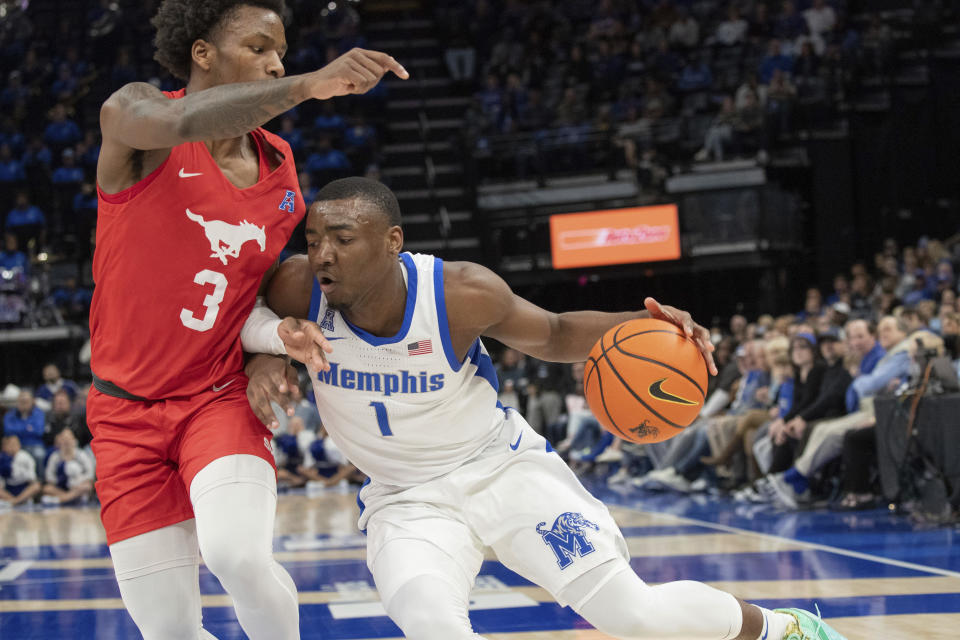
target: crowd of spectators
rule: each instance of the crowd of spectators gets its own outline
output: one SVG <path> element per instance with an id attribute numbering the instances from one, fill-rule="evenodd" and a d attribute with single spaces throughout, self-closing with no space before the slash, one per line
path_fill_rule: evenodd
<path id="1" fill-rule="evenodd" d="M 533 157 L 540 165 L 566 162 L 556 148 L 585 144 L 598 136 L 610 138 L 622 148 L 626 165 L 647 175 L 658 153 L 677 163 L 749 156 L 765 161 L 769 148 L 795 139 L 800 131 L 835 125 L 840 106 L 855 79 L 888 73 L 895 48 L 895 30 L 874 12 L 851 17 L 845 0 L 602 0 L 595 2 L 497 0 L 449 1 L 438 3 L 437 15 L 445 35 L 446 59 L 451 76 L 473 93 L 474 100 L 465 117 L 464 132 L 475 155 L 486 158 L 498 139 L 537 141 L 544 152 Z M 503 166 L 507 174 L 526 170 L 528 165 L 513 158 Z"/>
<path id="2" fill-rule="evenodd" d="M 838 509 L 862 509 L 879 504 L 875 434 L 874 397 L 903 391 L 916 381 L 919 345 L 950 358 L 960 373 L 960 305 L 957 298 L 960 245 L 925 239 L 901 249 L 889 239 L 870 267 L 857 262 L 848 273 L 837 274 L 828 295 L 811 286 L 798 313 L 774 317 L 766 314 L 751 322 L 739 314 L 732 317 L 727 327 L 715 326 L 710 330 L 720 375 L 710 379 L 705 404 L 697 420 L 672 440 L 653 445 L 626 444 L 601 428 L 583 399 L 583 363 L 557 369 L 508 349 L 498 357 L 502 404 L 517 407 L 578 473 L 608 472 L 614 464 L 619 469 L 605 480 L 613 485 L 630 483 L 645 490 L 726 493 L 743 502 L 772 503 L 787 510 L 821 502 Z"/>
<path id="3" fill-rule="evenodd" d="M 154 61 L 150 19 L 160 1 L 123 0 L 118 2 L 80 0 L 60 3 L 55 12 L 36 3 L 4 3 L 0 24 L 0 230 L 0 327 L 41 326 L 74 322 L 84 326 L 92 293 L 91 262 L 97 211 L 96 166 L 100 148 L 99 107 L 112 92 L 130 81 L 145 81 L 169 92 L 183 85 Z M 379 173 L 382 117 L 386 88 L 383 84 L 364 96 L 301 105 L 270 125 L 290 144 L 300 171 L 300 186 L 307 200 L 327 181 L 348 175 Z M 288 0 L 287 37 L 291 52 L 284 62 L 289 74 L 316 69 L 352 47 L 367 45 L 359 31 L 360 16 L 350 2 L 332 3 L 321 11 L 308 0 Z"/>

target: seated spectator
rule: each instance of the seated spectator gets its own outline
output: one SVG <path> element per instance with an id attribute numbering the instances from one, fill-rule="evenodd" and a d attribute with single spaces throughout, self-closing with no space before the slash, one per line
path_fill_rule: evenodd
<path id="1" fill-rule="evenodd" d="M 692 49 L 696 47 L 699 42 L 700 34 L 700 29 L 699 24 L 686 7 L 681 6 L 677 8 L 678 18 L 670 27 L 667 38 L 670 44 L 684 49 Z"/>
<path id="2" fill-rule="evenodd" d="M 62 103 L 58 103 L 50 112 L 50 121 L 45 130 L 43 139 L 49 145 L 54 148 L 61 149 L 75 144 L 81 140 L 82 134 L 80 129 L 76 122 L 67 118 L 66 108 Z"/>
<path id="3" fill-rule="evenodd" d="M 95 465 L 93 456 L 85 450 L 78 448 L 76 437 L 70 429 L 65 429 L 55 436 L 55 448 L 47 460 L 45 472 L 45 483 L 43 487 L 44 503 L 66 505 L 78 503 L 86 503 L 93 494 Z"/>
<path id="4" fill-rule="evenodd" d="M 324 135 L 317 137 L 317 146 L 316 151 L 310 154 L 305 165 L 305 169 L 311 173 L 317 173 L 325 171 L 349 170 L 351 166 L 350 162 L 346 155 L 341 151 L 333 147 L 329 136 Z"/>
<path id="5" fill-rule="evenodd" d="M 719 23 L 715 35 L 715 39 L 717 43 L 723 46 L 730 46 L 741 43 L 745 41 L 749 25 L 740 15 L 739 10 L 735 4 L 731 4 L 728 9 L 726 19 Z"/>
<path id="6" fill-rule="evenodd" d="M 22 161 L 18 160 L 13 156 L 13 152 L 9 144 L 5 143 L 0 144 L 0 183 L 8 184 L 15 183 L 20 183 L 26 181 L 26 175 Z"/>
<path id="7" fill-rule="evenodd" d="M 711 159 L 721 162 L 725 159 L 726 151 L 733 137 L 734 127 L 737 122 L 737 115 L 733 100 L 730 96 L 724 98 L 720 111 L 716 116 L 705 134 L 704 145 L 695 155 L 695 160 L 702 162 Z"/>
<path id="8" fill-rule="evenodd" d="M 50 92 L 54 98 L 58 100 L 69 101 L 73 96 L 77 88 L 78 83 L 72 72 L 71 67 L 67 64 L 62 64 L 58 67 L 57 76 L 50 88 Z"/>
<path id="9" fill-rule="evenodd" d="M 290 145 L 291 149 L 296 156 L 300 155 L 304 147 L 303 134 L 301 130 L 297 128 L 293 117 L 286 115 L 281 120 L 281 124 L 280 131 L 277 132 L 277 135 L 286 141 Z"/>
<path id="10" fill-rule="evenodd" d="M 92 435 L 86 422 L 85 415 L 74 411 L 71 398 L 66 389 L 61 388 L 54 394 L 51 408 L 46 415 L 47 422 L 44 437 L 44 442 L 48 448 L 53 446 L 55 436 L 65 429 L 71 430 L 76 438 L 79 447 L 86 448 L 92 440 Z"/>
<path id="11" fill-rule="evenodd" d="M 773 35 L 774 24 L 769 14 L 769 8 L 767 4 L 761 2 L 756 5 L 752 19 L 750 20 L 748 35 L 752 40 L 757 41 L 764 42 L 770 39 Z"/>
<path id="12" fill-rule="evenodd" d="M 344 118 L 336 112 L 336 107 L 333 101 L 327 100 L 322 102 L 322 113 L 314 120 L 314 129 L 320 132 L 339 137 L 346 125 Z"/>
<path id="13" fill-rule="evenodd" d="M 20 269 L 25 273 L 29 272 L 30 263 L 26 254 L 19 250 L 19 245 L 16 233 L 8 232 L 4 232 L 4 247 L 0 254 L 0 268 L 9 270 Z"/>
<path id="14" fill-rule="evenodd" d="M 35 397 L 40 401 L 46 403 L 48 408 L 53 399 L 54 394 L 61 389 L 67 392 L 71 401 L 76 397 L 77 391 L 77 385 L 74 381 L 63 378 L 57 365 L 52 363 L 48 363 L 42 369 L 43 384 L 36 389 Z"/>
<path id="15" fill-rule="evenodd" d="M 37 463 L 31 455 L 21 448 L 21 444 L 18 435 L 9 434 L 2 437 L 2 450 L 0 450 L 0 503 L 5 502 L 15 506 L 28 501 L 40 493 L 41 489 L 36 470 Z"/>
<path id="16" fill-rule="evenodd" d="M 15 407 L 6 412 L 4 419 L 4 435 L 17 435 L 21 444 L 37 461 L 42 461 L 46 453 L 43 438 L 45 426 L 45 413 L 36 405 L 33 393 L 23 388 L 18 395 Z"/>
<path id="17" fill-rule="evenodd" d="M 702 56 L 692 56 L 686 65 L 685 65 L 677 82 L 677 88 L 681 91 L 693 91 L 706 90 L 711 88 L 713 83 L 713 76 L 710 67 Z"/>
<path id="18" fill-rule="evenodd" d="M 775 69 L 768 88 L 766 107 L 768 124 L 770 129 L 770 138 L 775 141 L 779 135 L 790 133 L 793 129 L 793 114 L 797 97 L 797 88 L 791 81 L 788 74 L 779 69 Z"/>
<path id="19" fill-rule="evenodd" d="M 793 465 L 782 473 L 770 476 L 770 486 L 775 490 L 779 502 L 789 508 L 796 508 L 800 500 L 805 496 L 813 474 L 841 455 L 845 435 L 852 430 L 873 427 L 876 421 L 873 403 L 874 396 L 885 391 L 889 391 L 908 377 L 913 356 L 916 350 L 916 340 L 922 341 L 925 347 L 943 351 L 943 340 L 928 331 L 921 330 L 905 336 L 903 324 L 889 315 L 881 320 L 878 331 L 881 337 L 881 343 L 888 346 L 887 355 L 882 358 L 872 373 L 860 376 L 852 384 L 857 388 L 858 406 L 855 410 L 837 419 L 823 421 L 814 426 L 801 455 L 794 461 Z"/>
<path id="20" fill-rule="evenodd" d="M 54 170 L 51 178 L 51 182 L 56 185 L 78 185 L 84 181 L 84 169 L 76 164 L 75 153 L 73 149 L 68 148 L 63 150 L 61 157 L 61 166 Z"/>
<path id="21" fill-rule="evenodd" d="M 308 477 L 301 473 L 305 462 L 305 457 L 309 455 L 310 446 L 316 438 L 316 433 L 305 428 L 303 420 L 297 416 L 291 416 L 288 421 L 284 433 L 279 433 L 272 439 L 272 444 L 277 470 L 278 487 L 299 487 L 305 485 Z"/>
<path id="22" fill-rule="evenodd" d="M 826 0 L 813 0 L 812 6 L 803 13 L 809 32 L 814 35 L 822 36 L 828 32 L 833 30 L 837 23 L 837 17 L 833 8 L 826 4 Z"/>
<path id="23" fill-rule="evenodd" d="M 777 38 L 787 42 L 792 42 L 802 36 L 807 34 L 808 30 L 806 20 L 796 10 L 794 2 L 788 0 L 782 3 L 781 13 L 775 21 L 774 25 L 773 34 Z"/>
<path id="24" fill-rule="evenodd" d="M 358 114 L 350 126 L 345 130 L 343 139 L 345 147 L 358 149 L 367 148 L 373 148 L 376 144 L 376 129 L 372 126 L 368 124 L 362 114 Z"/>
<path id="25" fill-rule="evenodd" d="M 15 233 L 20 241 L 41 237 L 46 221 L 46 216 L 39 208 L 31 204 L 26 192 L 18 192 L 14 208 L 9 211 L 6 216 L 6 230 Z"/>
<path id="26" fill-rule="evenodd" d="M 21 160 L 28 174 L 33 170 L 38 171 L 49 169 L 52 164 L 52 153 L 49 147 L 46 146 L 42 138 L 35 136 L 30 139 Z"/>
<path id="27" fill-rule="evenodd" d="M 305 202 L 306 201 L 308 208 L 316 198 L 319 188 L 313 185 L 311 174 L 307 171 L 301 171 L 298 175 L 299 186 Z"/>
<path id="28" fill-rule="evenodd" d="M 334 487 L 345 481 L 354 484 L 360 484 L 364 482 L 365 478 L 339 449 L 322 427 L 309 446 L 304 459 L 304 463 L 299 471 L 308 481 L 307 491 L 317 484 L 326 487 Z"/>
<path id="29" fill-rule="evenodd" d="M 783 53 L 780 40 L 774 39 L 769 42 L 767 53 L 762 59 L 759 68 L 759 79 L 761 84 L 768 85 L 772 78 L 775 70 L 780 70 L 789 73 L 793 71 L 793 60 L 790 56 Z"/>

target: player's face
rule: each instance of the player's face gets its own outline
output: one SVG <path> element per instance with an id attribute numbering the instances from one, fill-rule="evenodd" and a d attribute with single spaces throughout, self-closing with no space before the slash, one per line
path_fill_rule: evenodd
<path id="1" fill-rule="evenodd" d="M 354 309 L 372 299 L 375 290 L 388 282 L 402 244 L 402 233 L 399 227 L 390 227 L 385 218 L 368 202 L 359 198 L 316 202 L 309 211 L 306 228 L 308 259 L 330 308 L 342 310 Z"/>
<path id="2" fill-rule="evenodd" d="M 211 40 L 215 50 L 210 69 L 216 84 L 255 81 L 282 77 L 284 73 L 282 59 L 287 49 L 284 27 L 280 16 L 270 10 L 249 6 L 241 6 L 231 13 Z"/>

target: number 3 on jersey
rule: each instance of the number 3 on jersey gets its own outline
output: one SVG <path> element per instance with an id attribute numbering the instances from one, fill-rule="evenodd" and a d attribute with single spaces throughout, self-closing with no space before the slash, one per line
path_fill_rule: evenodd
<path id="1" fill-rule="evenodd" d="M 214 284 L 214 290 L 204 298 L 203 305 L 206 309 L 202 318 L 197 318 L 192 311 L 185 308 L 181 309 L 180 318 L 183 325 L 190 329 L 202 332 L 209 330 L 214 326 L 219 310 L 220 303 L 223 301 L 228 283 L 224 274 L 207 269 L 203 269 L 194 276 L 194 283 L 201 285 Z"/>

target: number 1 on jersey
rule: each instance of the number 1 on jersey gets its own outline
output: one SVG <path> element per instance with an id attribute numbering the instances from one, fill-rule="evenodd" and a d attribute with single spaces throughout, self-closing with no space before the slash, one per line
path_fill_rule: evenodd
<path id="1" fill-rule="evenodd" d="M 386 408 L 383 402 L 372 401 L 368 405 L 374 407 L 376 414 L 378 425 L 383 436 L 392 436 L 393 434 L 390 427 Z"/>

